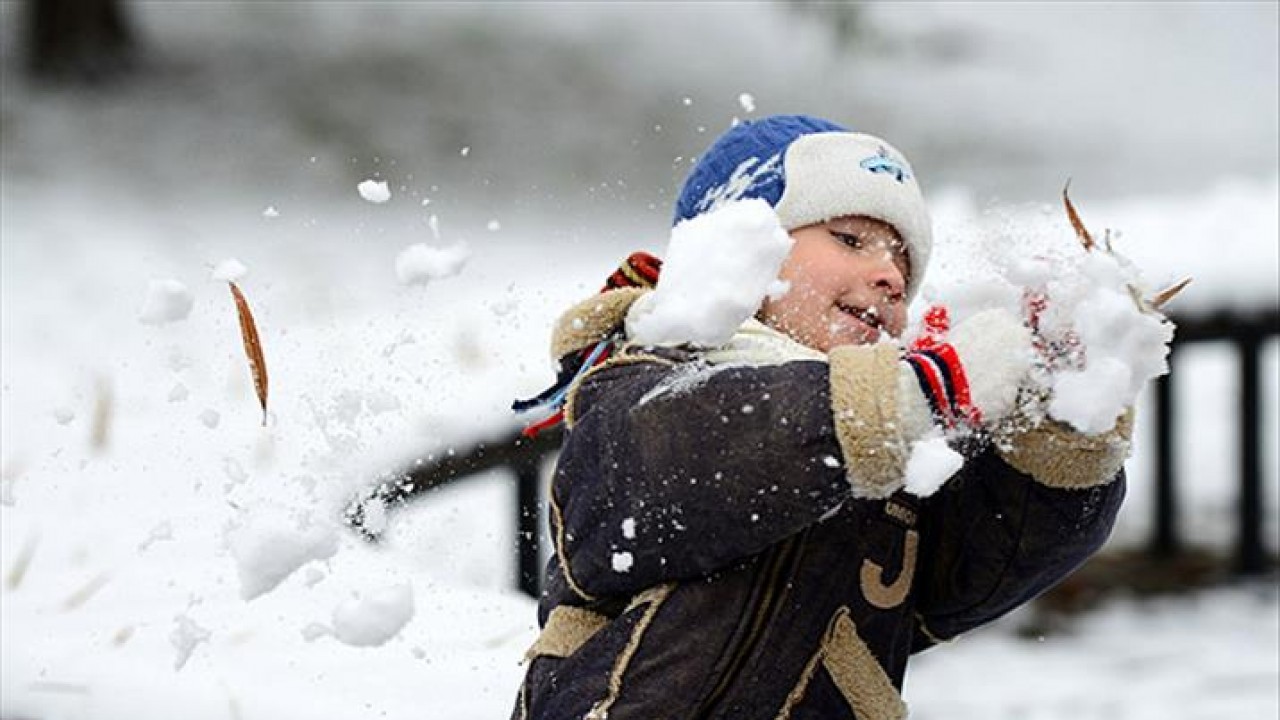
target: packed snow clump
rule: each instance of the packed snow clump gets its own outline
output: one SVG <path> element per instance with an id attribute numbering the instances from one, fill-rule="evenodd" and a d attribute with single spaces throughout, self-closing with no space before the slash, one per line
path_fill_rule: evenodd
<path id="1" fill-rule="evenodd" d="M 237 564 L 242 599 L 248 601 L 272 590 L 302 565 L 313 560 L 325 560 L 336 554 L 338 549 L 337 530 L 329 524 L 314 523 L 299 527 L 298 523 L 287 518 L 266 513 L 248 518 L 228 534 L 228 545 Z"/>
<path id="2" fill-rule="evenodd" d="M 1168 372 L 1168 349 L 1175 327 L 1148 302 L 1154 294 L 1139 269 L 1105 240 L 1088 249 L 1054 213 L 1051 220 L 1029 221 L 1025 218 L 1004 228 L 985 229 L 980 238 L 956 238 L 966 261 L 930 273 L 936 278 L 945 274 L 952 284 L 924 288 L 929 301 L 948 307 L 954 324 L 989 308 L 1003 308 L 1018 313 L 1035 334 L 1038 356 L 1026 397 L 1041 397 L 1038 406 L 1022 408 L 1034 421 L 1045 417 L 1062 422 L 1088 435 L 1108 432 L 1149 381 Z M 1010 377 L 1010 384 L 1024 380 Z"/>
<path id="3" fill-rule="evenodd" d="M 459 242 L 448 247 L 440 248 L 432 247 L 425 244 L 414 244 L 404 249 L 396 258 L 395 269 L 399 282 L 406 285 L 421 284 L 456 275 L 460 272 L 470 258 L 470 248 L 464 243 Z"/>
<path id="4" fill-rule="evenodd" d="M 152 325 L 160 325 L 185 320 L 191 312 L 194 303 L 193 296 L 184 283 L 173 279 L 157 279 L 150 281 L 144 303 L 139 318 L 142 323 Z"/>
<path id="5" fill-rule="evenodd" d="M 692 344 L 713 347 L 725 344 L 745 321 L 753 315 L 767 295 L 785 292 L 785 285 L 778 280 L 779 271 L 794 242 L 782 227 L 772 207 L 764 200 L 752 199 L 730 203 L 679 224 L 672 231 L 656 290 L 637 301 L 627 318 L 627 330 L 632 339 L 643 344 Z"/>
<path id="6" fill-rule="evenodd" d="M 174 671 L 181 670 L 199 645 L 208 641 L 211 636 L 211 632 L 194 621 L 184 613 L 173 618 L 175 626 L 170 634 L 170 642 L 176 652 L 174 664 Z"/>
<path id="7" fill-rule="evenodd" d="M 1121 414 L 1134 403 L 1147 382 L 1168 372 L 1168 350 L 1175 327 L 1146 303 L 1153 293 L 1147 288 L 1137 268 L 1116 252 L 1096 249 L 1052 262 L 1026 261 L 1011 268 L 1010 279 L 1027 287 L 1034 296 L 1043 297 L 1043 308 L 1032 319 L 1046 351 L 1045 372 L 1038 380 L 1049 392 L 1048 417 L 1067 423 L 1083 433 L 1096 434 L 1110 431 Z"/>
<path id="8" fill-rule="evenodd" d="M 361 197 L 370 203 L 381 204 L 386 202 L 391 198 L 391 193 L 387 182 L 370 179 L 366 179 L 358 184 L 357 189 Z"/>
<path id="9" fill-rule="evenodd" d="M 634 564 L 634 557 L 631 552 L 624 551 L 613 553 L 611 557 L 611 566 L 615 573 L 626 573 L 630 571 Z"/>
<path id="10" fill-rule="evenodd" d="M 905 490 L 910 494 L 920 497 L 929 497 L 964 465 L 964 457 L 950 447 L 942 435 L 937 436 L 912 443 L 911 450 L 906 469 Z"/>
<path id="11" fill-rule="evenodd" d="M 220 281 L 233 282 L 240 280 L 249 273 L 246 266 L 235 258 L 229 258 L 222 261 L 215 266 L 211 274 L 212 279 Z"/>
<path id="12" fill-rule="evenodd" d="M 340 641 L 351 646 L 366 647 L 380 646 L 398 634 L 414 615 L 414 600 L 411 586 L 405 583 L 374 590 L 340 604 L 333 612 L 333 635 Z"/>

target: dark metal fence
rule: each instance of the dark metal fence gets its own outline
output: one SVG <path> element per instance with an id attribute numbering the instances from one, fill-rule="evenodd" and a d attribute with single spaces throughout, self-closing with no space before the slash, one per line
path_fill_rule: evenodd
<path id="1" fill-rule="evenodd" d="M 563 437 L 563 430 L 557 427 L 542 432 L 535 438 L 526 438 L 517 430 L 511 430 L 490 440 L 480 442 L 462 453 L 452 452 L 439 459 L 432 459 L 378 481 L 348 506 L 345 515 L 346 522 L 369 541 L 378 541 L 383 529 L 372 518 L 381 517 L 415 499 L 426 497 L 426 491 L 495 469 L 507 468 L 513 476 L 517 500 L 514 520 L 517 540 L 516 558 L 519 589 L 536 597 L 539 591 L 541 578 L 541 469 L 546 459 L 557 451 Z M 376 505 L 382 512 L 374 512 Z"/>
<path id="2" fill-rule="evenodd" d="M 513 430 L 461 452 L 425 462 L 378 482 L 349 506 L 346 513 L 347 522 L 371 541 L 377 540 L 382 530 L 369 521 L 373 503 L 387 512 L 423 495 L 425 491 L 493 469 L 506 468 L 512 473 L 517 497 L 515 523 L 517 541 L 516 556 L 519 589 L 536 597 L 540 589 L 541 567 L 542 466 L 558 449 L 564 433 L 557 427 L 530 440 Z M 1265 572 L 1270 564 L 1262 538 L 1264 492 L 1262 472 L 1263 426 L 1261 412 L 1262 374 L 1260 358 L 1264 342 L 1280 337 L 1280 311 L 1274 308 L 1250 313 L 1227 312 L 1195 317 L 1174 317 L 1178 329 L 1169 360 L 1175 374 L 1181 349 L 1191 343 L 1224 342 L 1232 345 L 1238 358 L 1240 378 L 1238 414 L 1239 488 L 1233 572 L 1244 577 Z M 1175 426 L 1178 398 L 1169 375 L 1158 379 L 1154 389 L 1154 425 L 1155 523 L 1149 553 L 1160 559 L 1175 557 L 1186 549 L 1179 532 L 1178 471 L 1173 447 L 1178 434 Z"/>
<path id="3" fill-rule="evenodd" d="M 1272 308 L 1252 313 L 1226 312 L 1198 317 L 1176 318 L 1177 331 L 1170 358 L 1171 373 L 1158 379 L 1154 391 L 1155 448 L 1154 453 L 1155 496 L 1155 524 L 1150 549 L 1155 556 L 1165 558 L 1177 556 L 1184 548 L 1179 532 L 1178 471 L 1175 454 L 1177 394 L 1173 390 L 1173 377 L 1177 375 L 1179 350 L 1192 343 L 1223 342 L 1231 344 L 1238 360 L 1239 384 L 1237 436 L 1239 455 L 1236 536 L 1233 571 L 1242 575 L 1255 575 L 1267 570 L 1268 561 L 1262 539 L 1263 505 L 1262 450 L 1263 446 L 1261 404 L 1263 382 L 1260 358 L 1264 342 L 1280 335 L 1280 311 Z"/>

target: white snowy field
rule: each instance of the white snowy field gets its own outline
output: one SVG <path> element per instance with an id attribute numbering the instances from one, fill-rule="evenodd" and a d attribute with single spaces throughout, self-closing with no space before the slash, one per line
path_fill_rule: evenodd
<path id="1" fill-rule="evenodd" d="M 593 195 L 550 178 L 509 206 L 485 202 L 486 154 L 499 140 L 474 128 L 442 169 L 415 167 L 413 132 L 385 130 L 415 110 L 402 96 L 383 102 L 352 77 L 353 100 L 378 110 L 337 127 L 299 129 L 280 120 L 293 77 L 282 69 L 195 74 L 196 87 L 175 92 L 172 78 L 101 98 L 36 93 L 15 83 L 6 59 L 0 190 L 0 717 L 11 720 L 435 718 L 457 720 L 505 717 L 522 671 L 518 659 L 536 634 L 533 601 L 514 592 L 510 480 L 495 474 L 445 490 L 391 518 L 387 543 L 369 547 L 336 522 L 346 501 L 378 473 L 516 423 L 507 405 L 544 387 L 553 372 L 545 352 L 549 324 L 561 308 L 591 292 L 630 249 L 661 250 L 666 239 L 664 189 L 600 190 L 601 206 L 576 209 L 568 199 Z M 916 719 L 1273 719 L 1280 710 L 1280 592 L 1265 581 L 1154 600 L 1122 598 L 1079 620 L 1069 633 L 1028 641 L 1016 637 L 1017 616 L 919 657 L 908 676 L 906 696 Z M 1280 300 L 1276 172 L 1246 147 L 1194 152 L 1214 172 L 1153 190 L 1100 194 L 1076 170 L 1075 199 L 1090 227 L 1121 229 L 1117 244 L 1159 287 L 1191 274 L 1196 281 L 1173 308 L 1185 312 L 1275 306 Z M 1179 365 L 1183 518 L 1189 541 L 1222 549 L 1230 545 L 1235 494 L 1234 360 L 1227 347 L 1188 348 Z M 1040 203 L 992 208 L 987 195 L 955 183 L 932 189 L 941 250 L 930 281 L 944 286 L 975 268 L 972 258 L 1051 227 L 1067 236 L 1052 177 Z M 206 42 L 204 59 L 243 48 L 234 29 L 285 39 L 269 56 L 280 61 L 317 37 L 329 38 L 329 70 L 364 42 L 403 46 L 424 20 L 381 33 L 374 10 L 330 9 L 307 21 L 302 35 L 277 34 L 298 20 L 278 5 L 259 26 L 216 3 L 210 31 L 191 27 L 174 9 L 144 12 L 147 27 Z M 270 413 L 263 428 L 228 289 L 212 273 L 228 257 L 248 266 L 240 284 L 258 319 L 270 375 Z M 1111 547 L 1136 547 L 1148 537 L 1150 509 L 1149 428 L 1140 421 L 1128 500 Z M 468 249 L 466 263 L 423 285 L 400 284 L 396 261 L 407 246 Z M 755 86 L 735 74 L 730 98 L 749 90 L 768 111 L 786 111 L 785 75 L 806 59 L 803 52 Z M 163 324 L 142 323 L 152 280 L 180 282 L 192 304 L 162 307 Z M 1264 354 L 1266 439 L 1277 437 L 1280 354 L 1272 341 Z M 1279 547 L 1277 449 L 1271 440 L 1264 459 L 1268 547 Z M 1276 116 L 1194 108 L 1203 122 L 1230 115 L 1234 136 L 1251 138 Z M 589 18 L 545 21 L 562 39 L 592 36 Z M 1072 149 L 1090 148 L 1091 131 L 1124 132 L 1117 113 L 1080 130 Z M 356 187 L 363 178 L 389 179 L 390 200 L 371 203 Z M 663 86 L 674 114 L 705 97 Z M 1239 102 L 1244 89 L 1215 87 L 1206 71 L 1199 88 Z M 984 88 L 1013 80 L 975 70 L 964 77 Z M 354 136 L 365 151 L 327 144 L 326 133 Z M 720 127 L 747 108 L 741 104 L 711 113 Z M 1022 53 L 1038 23 L 1016 20 Z M 741 32 L 763 36 L 768 23 L 753 15 Z M 979 13 L 966 27 L 979 38 L 992 19 Z M 605 223 L 622 199 L 642 206 Z M 637 31 L 655 37 L 663 25 L 648 16 Z M 1095 173 L 1114 188 L 1118 165 Z M 1076 166 L 1058 157 L 1053 171 L 1068 175 Z M 716 77 L 695 75 L 690 84 L 715 87 Z M 660 83 L 636 71 L 633 87 Z M 1079 46 L 1062 40 L 1054 57 Z"/>

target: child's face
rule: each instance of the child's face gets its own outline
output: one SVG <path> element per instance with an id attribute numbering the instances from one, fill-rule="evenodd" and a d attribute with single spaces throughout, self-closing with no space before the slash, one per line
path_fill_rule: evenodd
<path id="1" fill-rule="evenodd" d="M 839 345 L 875 343 L 883 331 L 897 337 L 902 333 L 906 320 L 905 288 L 910 266 L 905 246 L 893 227 L 881 221 L 861 216 L 847 216 L 795 229 L 790 233 L 795 243 L 780 272 L 780 278 L 790 283 L 790 289 L 782 296 L 764 301 L 759 316 L 762 321 L 806 346 L 825 352 Z"/>

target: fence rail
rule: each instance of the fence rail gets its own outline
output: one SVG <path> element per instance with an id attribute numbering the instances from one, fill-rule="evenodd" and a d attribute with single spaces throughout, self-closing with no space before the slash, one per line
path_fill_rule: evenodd
<path id="1" fill-rule="evenodd" d="M 1237 437 L 1239 452 L 1237 514 L 1237 532 L 1233 568 L 1237 574 L 1254 575 L 1267 570 L 1268 560 L 1262 540 L 1263 509 L 1261 396 L 1263 383 L 1260 359 L 1263 343 L 1280 335 L 1280 311 L 1273 309 L 1253 312 L 1223 312 L 1202 316 L 1174 318 L 1178 328 L 1169 359 L 1171 372 L 1157 380 L 1154 392 L 1155 449 L 1154 453 L 1155 501 L 1154 531 L 1149 548 L 1156 557 L 1173 557 L 1183 550 L 1183 542 L 1179 533 L 1178 470 L 1175 455 L 1177 400 L 1173 387 L 1180 351 L 1191 343 L 1226 342 L 1232 344 L 1238 360 L 1239 383 Z"/>
<path id="2" fill-rule="evenodd" d="M 1224 342 L 1232 345 L 1238 357 L 1240 378 L 1238 413 L 1239 478 L 1233 572 L 1243 577 L 1265 573 L 1271 565 L 1262 541 L 1263 505 L 1261 397 L 1263 382 L 1260 358 L 1264 343 L 1280 336 L 1280 310 L 1272 308 L 1253 312 L 1220 312 L 1204 316 L 1172 317 L 1178 328 L 1170 356 L 1171 373 L 1157 380 L 1154 390 L 1154 433 L 1155 517 L 1149 551 L 1154 558 L 1172 558 L 1185 550 L 1179 531 L 1178 469 L 1175 454 L 1177 404 L 1179 400 L 1171 378 L 1176 369 L 1181 350 L 1193 343 Z M 541 469 L 545 460 L 558 450 L 564 431 L 557 429 L 546 430 L 531 440 L 513 430 L 466 450 L 422 463 L 388 478 L 382 478 L 348 507 L 345 520 L 368 540 L 377 541 L 382 531 L 370 521 L 374 504 L 387 512 L 423 496 L 423 492 L 493 469 L 508 467 L 514 478 L 517 497 L 515 523 L 517 541 L 516 560 L 519 589 L 535 597 L 539 594 L 541 574 Z"/>

